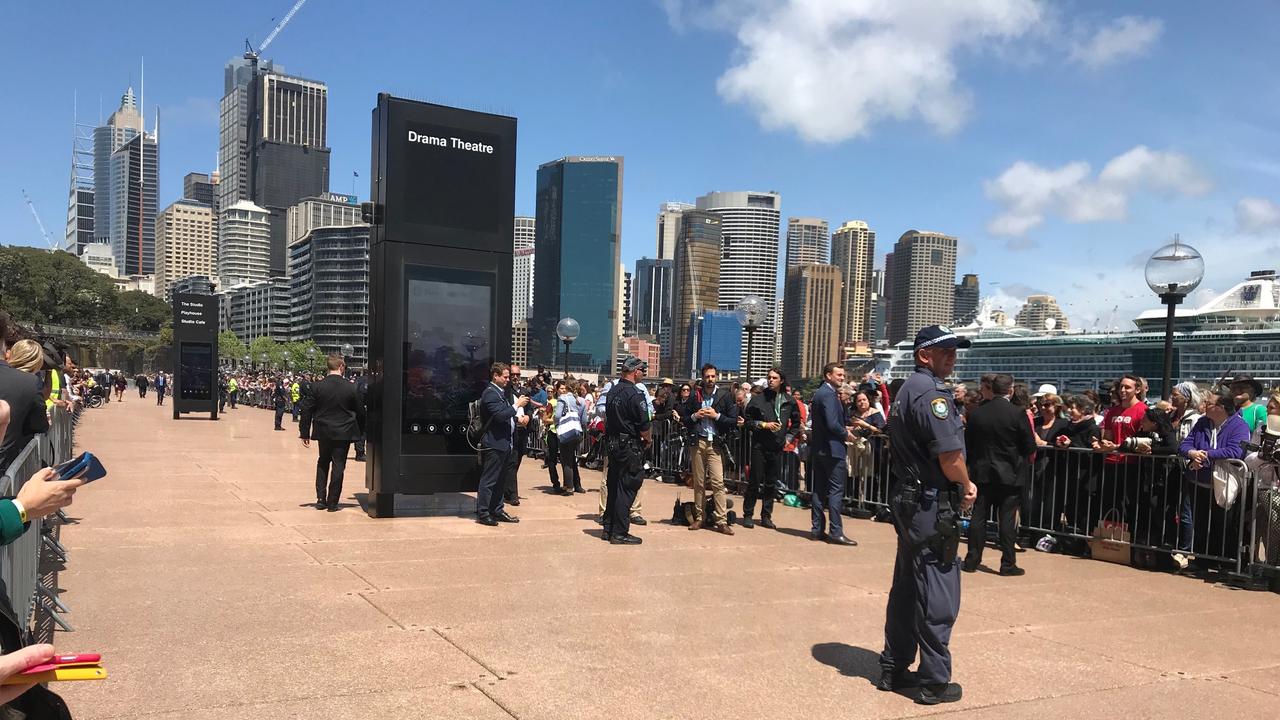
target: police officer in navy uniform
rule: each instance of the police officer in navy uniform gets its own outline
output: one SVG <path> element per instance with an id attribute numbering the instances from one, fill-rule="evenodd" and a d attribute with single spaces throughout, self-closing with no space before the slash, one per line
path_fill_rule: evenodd
<path id="1" fill-rule="evenodd" d="M 968 348 L 971 342 L 940 326 L 929 326 L 919 330 L 914 343 L 915 371 L 903 384 L 892 401 L 888 422 L 892 459 L 891 509 L 898 538 L 896 561 L 886 615 L 885 647 L 880 659 L 882 675 L 876 687 L 886 691 L 919 685 L 918 703 L 929 705 L 960 700 L 962 695 L 961 685 L 951 682 L 950 637 L 960 606 L 959 511 L 972 507 L 978 491 L 967 475 L 963 426 L 952 395 L 943 382 L 954 369 L 958 348 Z M 920 662 L 917 673 L 907 671 L 919 651 Z"/>
<path id="2" fill-rule="evenodd" d="M 607 505 L 603 518 L 604 536 L 611 544 L 641 544 L 641 539 L 629 533 L 632 506 L 643 482 L 645 457 L 652 444 L 650 429 L 650 415 L 645 393 L 637 387 L 647 370 L 647 363 L 635 356 L 628 356 L 623 362 L 619 379 L 609 391 L 605 405 L 605 446 L 609 459 L 606 483 Z"/>

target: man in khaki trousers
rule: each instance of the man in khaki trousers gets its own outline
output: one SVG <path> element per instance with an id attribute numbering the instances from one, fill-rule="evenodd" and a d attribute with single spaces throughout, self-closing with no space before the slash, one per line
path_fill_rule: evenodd
<path id="1" fill-rule="evenodd" d="M 704 525 L 705 490 L 710 486 L 713 500 L 714 516 L 711 520 L 716 531 L 728 535 L 735 534 L 728 524 L 723 467 L 722 443 L 725 436 L 736 428 L 739 411 L 731 389 L 719 390 L 716 385 L 718 374 L 716 366 L 708 363 L 701 370 L 702 383 L 680 411 L 690 432 L 696 439 L 692 460 L 693 510 L 690 526 L 691 531 L 699 529 Z"/>

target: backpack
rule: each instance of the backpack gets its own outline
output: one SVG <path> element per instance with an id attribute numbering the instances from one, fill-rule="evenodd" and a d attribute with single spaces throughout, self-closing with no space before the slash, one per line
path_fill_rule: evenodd
<path id="1" fill-rule="evenodd" d="M 467 407 L 467 425 L 466 434 L 469 444 L 479 452 L 481 439 L 487 431 L 489 424 L 492 420 L 492 416 L 487 420 L 482 420 L 483 394 L 482 396 L 470 402 Z"/>

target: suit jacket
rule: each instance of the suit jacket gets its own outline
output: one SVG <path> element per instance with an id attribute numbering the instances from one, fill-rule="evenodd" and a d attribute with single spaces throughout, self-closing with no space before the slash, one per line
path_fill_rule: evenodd
<path id="1" fill-rule="evenodd" d="M 992 484 L 1018 486 L 1023 482 L 1023 469 L 1036 448 L 1035 438 L 1026 411 L 1003 398 L 994 398 L 971 411 L 965 427 L 965 442 L 968 468 L 971 479 L 977 484 Z"/>
<path id="2" fill-rule="evenodd" d="M 4 471 L 17 457 L 35 434 L 46 432 L 49 428 L 43 395 L 43 383 L 41 377 L 15 369 L 0 359 L 0 399 L 6 400 L 10 407 L 10 421 L 0 445 L 0 472 Z"/>
<path id="3" fill-rule="evenodd" d="M 809 446 L 812 451 L 834 458 L 844 459 L 847 455 L 846 441 L 847 435 L 846 423 L 847 419 L 846 410 L 835 391 L 829 383 L 823 382 L 816 392 L 810 406 L 812 434 Z"/>
<path id="4" fill-rule="evenodd" d="M 723 438 L 737 429 L 737 418 L 741 414 L 738 406 L 734 400 L 734 393 L 732 387 L 717 387 L 711 406 L 719 415 L 718 419 L 712 421 L 717 438 Z M 694 413 L 701 409 L 704 397 L 702 387 L 698 386 L 685 403 L 683 407 L 678 410 L 689 432 L 697 436 L 702 420 L 693 417 Z"/>
<path id="5" fill-rule="evenodd" d="M 363 431 L 365 424 L 364 405 L 359 401 L 354 385 L 339 375 L 328 375 L 322 380 L 312 385 L 312 392 L 301 401 L 300 437 L 337 443 L 352 442 L 358 438 Z"/>
<path id="6" fill-rule="evenodd" d="M 510 451 L 512 447 L 512 433 L 511 420 L 516 416 L 516 408 L 507 400 L 506 393 L 490 382 L 482 392 L 481 401 L 481 419 L 485 426 L 485 431 L 481 439 L 481 447 L 500 451 Z"/>

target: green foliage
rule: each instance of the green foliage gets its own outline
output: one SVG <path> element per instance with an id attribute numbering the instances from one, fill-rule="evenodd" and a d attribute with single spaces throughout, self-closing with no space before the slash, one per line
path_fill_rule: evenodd
<path id="1" fill-rule="evenodd" d="M 324 361 L 324 354 L 313 340 L 309 340 L 292 342 L 284 344 L 285 356 L 293 370 L 311 371 L 320 369 Z M 314 349 L 314 353 L 308 357 L 308 349 Z"/>
<path id="2" fill-rule="evenodd" d="M 50 252 L 30 247 L 0 247 L 0 304 L 17 322 L 63 325 L 78 327 L 112 327 L 155 332 L 171 322 L 171 308 L 163 300 L 138 291 L 119 292 L 111 278 L 91 269 L 71 254 L 62 251 Z"/>
<path id="3" fill-rule="evenodd" d="M 224 330 L 218 334 L 218 347 L 219 357 L 223 359 L 232 360 L 239 363 L 247 352 L 247 347 L 231 330 Z"/>
<path id="4" fill-rule="evenodd" d="M 263 355 L 267 358 L 266 362 L 269 367 L 278 368 L 283 368 L 285 356 L 284 346 L 267 336 L 261 336 L 249 342 L 248 351 L 252 363 L 255 367 L 261 365 Z"/>

